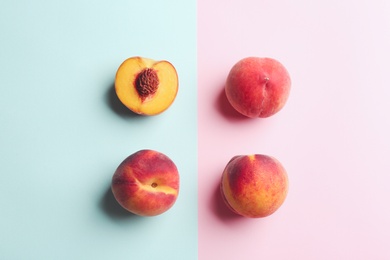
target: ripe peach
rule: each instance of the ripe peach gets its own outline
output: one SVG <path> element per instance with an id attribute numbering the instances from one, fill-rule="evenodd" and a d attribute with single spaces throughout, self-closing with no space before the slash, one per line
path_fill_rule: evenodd
<path id="1" fill-rule="evenodd" d="M 146 115 L 157 115 L 168 109 L 175 99 L 178 91 L 178 76 L 175 68 L 169 61 L 156 61 L 148 58 L 138 57 L 132 57 L 125 60 L 120 66 L 117 71 L 115 81 L 115 91 L 120 101 L 128 108 L 137 114 Z"/>
<path id="2" fill-rule="evenodd" d="M 230 71 L 226 80 L 225 91 L 227 98 L 231 105 L 240 113 L 248 117 L 253 118 L 259 117 L 263 118 L 268 117 L 280 111 L 285 104 L 288 98 L 291 86 L 291 80 L 288 72 L 282 64 L 276 60 L 271 58 L 247 57 L 237 62 Z"/>
<path id="3" fill-rule="evenodd" d="M 252 155 L 243 155 L 233 157 L 228 163 L 223 172 L 220 187 L 223 199 L 228 207 L 234 212 L 245 217 L 254 218 L 259 218 L 268 216 L 275 212 L 284 202 L 288 191 L 288 179 L 286 171 L 278 160 L 270 156 L 257 154 Z"/>
<path id="4" fill-rule="evenodd" d="M 177 198 L 179 190 L 179 174 L 176 166 L 172 160 L 162 153 L 152 150 L 141 150 L 126 158 L 118 167 L 113 175 L 111 188 L 115 198 L 122 207 L 135 214 L 142 216 L 155 216 L 163 213 L 173 206 Z"/>

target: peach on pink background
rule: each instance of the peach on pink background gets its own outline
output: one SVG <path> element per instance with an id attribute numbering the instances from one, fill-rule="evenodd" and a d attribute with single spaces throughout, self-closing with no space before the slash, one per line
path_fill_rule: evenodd
<path id="1" fill-rule="evenodd" d="M 225 89 L 227 98 L 231 105 L 240 113 L 248 117 L 253 118 L 259 117 L 263 118 L 268 117 L 273 115 L 282 109 L 287 101 L 290 92 L 291 84 L 290 76 L 286 68 L 278 61 L 272 58 L 248 57 L 237 62 L 231 69 L 227 77 Z"/>
<path id="2" fill-rule="evenodd" d="M 390 152 L 390 122 L 388 118 L 390 90 L 390 79 L 388 71 L 390 38 L 389 7 L 388 1 L 286 1 L 244 1 L 198 0 L 198 66 L 199 194 L 199 259 L 304 259 L 328 260 L 333 259 L 390 259 L 390 209 L 388 205 L 390 161 L 387 156 Z M 287 199 L 280 209 L 272 216 L 260 219 L 246 219 L 229 211 L 222 201 L 219 189 L 221 175 L 228 160 L 237 154 L 247 154 L 253 151 L 260 151 L 278 157 L 288 171 L 290 185 Z M 232 108 L 228 103 L 225 110 L 219 106 L 227 75 L 233 64 L 242 58 L 252 55 L 275 57 L 285 65 L 291 75 L 292 87 L 287 103 L 281 111 L 265 120 L 252 120 L 231 112 Z"/>
<path id="3" fill-rule="evenodd" d="M 113 176 L 112 181 L 112 191 L 115 198 L 122 207 L 135 214 L 142 216 L 155 216 L 163 213 L 170 209 L 174 204 L 177 198 L 179 190 L 179 174 L 176 166 L 172 160 L 164 154 L 153 150 L 141 150 L 126 158 L 118 167 Z"/>
<path id="4" fill-rule="evenodd" d="M 286 171 L 280 162 L 275 158 L 270 156 L 258 154 L 246 155 L 234 156 L 227 164 L 223 172 L 220 189 L 224 200 L 227 206 L 234 212 L 245 217 L 254 218 L 259 218 L 268 216 L 272 214 L 282 205 L 286 198 L 288 190 L 288 177 Z"/>

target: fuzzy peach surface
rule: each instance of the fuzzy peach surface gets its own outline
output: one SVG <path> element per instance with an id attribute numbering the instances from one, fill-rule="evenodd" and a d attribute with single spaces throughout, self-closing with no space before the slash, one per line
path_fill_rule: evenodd
<path id="1" fill-rule="evenodd" d="M 179 174 L 176 165 L 164 154 L 151 150 L 142 150 L 127 157 L 118 167 L 112 178 L 112 191 L 119 204 L 126 209 L 135 214 L 143 216 L 153 216 L 158 215 L 166 211 L 173 206 L 177 198 L 179 191 Z"/>
<path id="2" fill-rule="evenodd" d="M 288 180 L 286 172 L 282 165 L 276 159 L 269 156 L 261 155 L 250 155 L 248 156 L 239 156 L 233 157 L 224 170 L 221 185 L 221 190 L 225 201 L 229 208 L 241 216 L 256 218 L 268 216 L 275 212 L 282 204 L 287 196 L 288 186 Z"/>
<path id="3" fill-rule="evenodd" d="M 233 107 L 240 113 L 251 118 L 261 117 L 263 118 L 271 116 L 280 111 L 284 106 L 288 98 L 291 86 L 291 80 L 288 72 L 284 66 L 278 61 L 272 58 L 248 57 L 239 61 L 233 66 L 228 75 L 225 88 L 227 98 Z"/>

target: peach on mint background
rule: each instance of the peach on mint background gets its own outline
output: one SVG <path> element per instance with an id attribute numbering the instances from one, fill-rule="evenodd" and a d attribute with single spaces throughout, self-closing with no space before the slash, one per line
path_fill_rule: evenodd
<path id="1" fill-rule="evenodd" d="M 120 66 L 117 71 L 115 81 L 115 90 L 118 97 L 125 106 L 137 114 L 146 115 L 156 115 L 161 113 L 168 109 L 175 100 L 178 90 L 178 76 L 175 68 L 169 61 L 156 61 L 148 58 L 138 57 L 132 57 L 125 60 Z"/>
<path id="2" fill-rule="evenodd" d="M 118 167 L 113 176 L 111 188 L 115 198 L 122 207 L 135 214 L 142 216 L 155 216 L 164 213 L 173 206 L 177 198 L 179 190 L 179 174 L 176 166 L 172 160 L 164 154 L 153 150 L 141 150 L 126 158 Z"/>

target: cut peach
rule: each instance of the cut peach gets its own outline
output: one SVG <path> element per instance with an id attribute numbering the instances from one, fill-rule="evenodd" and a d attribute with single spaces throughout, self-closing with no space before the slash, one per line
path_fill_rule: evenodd
<path id="1" fill-rule="evenodd" d="M 175 99 L 178 91 L 178 76 L 175 68 L 169 61 L 156 61 L 151 59 L 140 57 L 132 57 L 125 60 L 120 66 L 117 71 L 115 81 L 115 91 L 120 101 L 128 108 L 135 113 L 143 115 L 157 115 L 169 108 Z"/>

